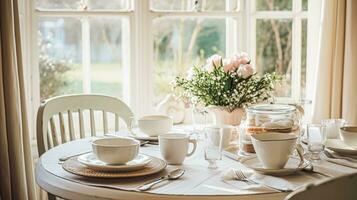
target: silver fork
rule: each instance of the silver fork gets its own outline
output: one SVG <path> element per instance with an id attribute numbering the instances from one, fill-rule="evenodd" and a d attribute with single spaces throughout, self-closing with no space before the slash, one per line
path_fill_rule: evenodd
<path id="1" fill-rule="evenodd" d="M 281 189 L 274 187 L 261 183 L 259 183 L 249 178 L 244 174 L 242 170 L 234 170 L 234 171 L 237 176 L 238 180 L 250 183 L 251 184 L 259 184 L 270 189 L 281 192 L 290 192 L 293 190 L 289 189 Z"/>
<path id="2" fill-rule="evenodd" d="M 250 184 L 258 184 L 252 181 L 244 175 L 242 171 L 240 170 L 234 170 L 235 175 L 237 176 L 238 180 L 246 182 Z"/>

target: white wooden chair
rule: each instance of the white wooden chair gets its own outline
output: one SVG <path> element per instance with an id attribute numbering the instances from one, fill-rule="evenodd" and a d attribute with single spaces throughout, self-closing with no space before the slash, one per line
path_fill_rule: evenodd
<path id="1" fill-rule="evenodd" d="M 317 184 L 312 184 L 307 186 L 288 195 L 284 200 L 314 200 L 318 199 L 325 200 L 357 200 L 357 173 L 353 173 L 355 174 L 351 174 L 327 180 Z"/>
<path id="2" fill-rule="evenodd" d="M 37 115 L 37 139 L 38 151 L 40 156 L 49 149 L 60 144 L 79 138 L 85 138 L 85 125 L 83 112 L 89 110 L 90 121 L 90 130 L 91 136 L 97 136 L 97 133 L 95 125 L 95 116 L 94 112 L 102 111 L 103 129 L 104 134 L 108 133 L 108 114 L 111 113 L 115 119 L 115 131 L 119 131 L 119 118 L 130 128 L 130 124 L 134 113 L 131 110 L 125 103 L 118 99 L 113 97 L 101 95 L 94 95 L 80 94 L 78 95 L 71 95 L 54 97 L 43 102 L 40 106 Z M 79 131 L 75 132 L 74 120 L 73 114 L 78 113 Z M 55 122 L 56 117 L 58 117 L 58 123 Z M 65 115 L 67 116 L 68 120 L 65 120 Z M 59 128 L 55 126 L 59 123 Z"/>

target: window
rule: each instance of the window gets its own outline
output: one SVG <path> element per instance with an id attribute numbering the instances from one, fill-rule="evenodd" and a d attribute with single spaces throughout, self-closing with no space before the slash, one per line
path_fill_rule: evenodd
<path id="1" fill-rule="evenodd" d="M 138 115 L 151 112 L 157 103 L 161 101 L 170 90 L 170 83 L 176 75 L 184 75 L 189 67 L 202 64 L 209 55 L 216 53 L 227 56 L 236 51 L 245 51 L 249 53 L 259 73 L 275 71 L 283 76 L 282 84 L 276 90 L 277 100 L 287 102 L 295 102 L 308 97 L 307 82 L 311 81 L 308 75 L 314 65 L 314 59 L 308 52 L 313 45 L 310 37 L 313 30 L 310 21 L 319 17 L 311 14 L 308 0 L 150 0 L 33 0 L 33 36 L 32 46 L 35 50 L 32 58 L 37 67 L 34 85 L 34 102 L 60 94 L 79 93 L 102 93 L 122 98 L 129 104 Z"/>
<path id="2" fill-rule="evenodd" d="M 38 58 L 40 78 L 40 95 L 42 100 L 57 95 L 71 93 L 102 93 L 123 98 L 123 68 L 127 55 L 125 52 L 130 46 L 125 42 L 129 29 L 129 17 L 122 13 L 130 9 L 130 1 L 97 1 L 93 0 L 85 1 L 78 1 L 58 0 L 54 1 L 46 0 L 36 0 L 37 37 L 38 43 Z"/>
<path id="3" fill-rule="evenodd" d="M 257 0 L 251 2 L 251 32 L 256 34 L 250 39 L 252 49 L 251 54 L 255 56 L 255 63 L 259 73 L 270 72 L 275 71 L 283 76 L 281 83 L 276 90 L 276 95 L 282 101 L 288 102 L 293 101 L 297 102 L 305 98 L 306 84 L 306 68 L 307 50 L 306 46 L 307 32 L 307 1 L 295 0 L 287 0 L 283 1 L 271 0 Z"/>

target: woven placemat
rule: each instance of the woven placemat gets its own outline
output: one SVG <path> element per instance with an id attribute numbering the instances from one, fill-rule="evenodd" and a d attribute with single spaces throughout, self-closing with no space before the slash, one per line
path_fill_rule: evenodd
<path id="1" fill-rule="evenodd" d="M 163 160 L 159 158 L 150 156 L 148 156 L 152 158 L 151 159 L 150 163 L 143 168 L 139 170 L 135 171 L 123 172 L 114 172 L 98 171 L 88 168 L 86 165 L 82 164 L 77 160 L 78 156 L 71 158 L 66 161 L 62 164 L 63 169 L 69 172 L 77 175 L 89 177 L 106 178 L 127 178 L 145 176 L 157 173 L 165 169 L 167 165 L 167 163 Z"/>

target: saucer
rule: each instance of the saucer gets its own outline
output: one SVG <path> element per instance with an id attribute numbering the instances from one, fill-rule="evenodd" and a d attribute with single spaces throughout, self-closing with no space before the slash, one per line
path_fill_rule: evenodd
<path id="1" fill-rule="evenodd" d="M 158 136 L 149 136 L 142 132 L 138 129 L 133 129 L 132 132 L 132 134 L 129 134 L 129 136 L 135 139 L 139 140 L 143 140 L 155 142 L 158 142 Z"/>
<path id="2" fill-rule="evenodd" d="M 325 143 L 326 148 L 331 150 L 337 153 L 342 154 L 353 155 L 357 155 L 357 148 L 353 148 L 345 144 L 342 140 L 338 139 L 327 139 Z"/>
<path id="3" fill-rule="evenodd" d="M 82 164 L 86 165 L 88 168 L 99 171 L 114 171 L 118 172 L 123 171 L 133 171 L 141 169 L 147 165 L 151 160 L 152 159 L 148 156 L 143 154 L 139 154 L 136 158 L 122 165 L 110 165 L 103 162 L 99 160 L 98 159 L 91 151 L 90 153 L 84 154 L 78 157 L 78 161 Z"/>
<path id="4" fill-rule="evenodd" d="M 252 169 L 257 172 L 263 174 L 275 176 L 284 176 L 296 173 L 303 170 L 303 169 L 307 167 L 307 163 L 300 165 L 300 159 L 291 157 L 290 158 L 283 169 L 267 169 L 263 167 L 261 163 L 257 157 L 250 157 L 242 160 L 241 159 L 241 163 L 247 167 Z"/>

